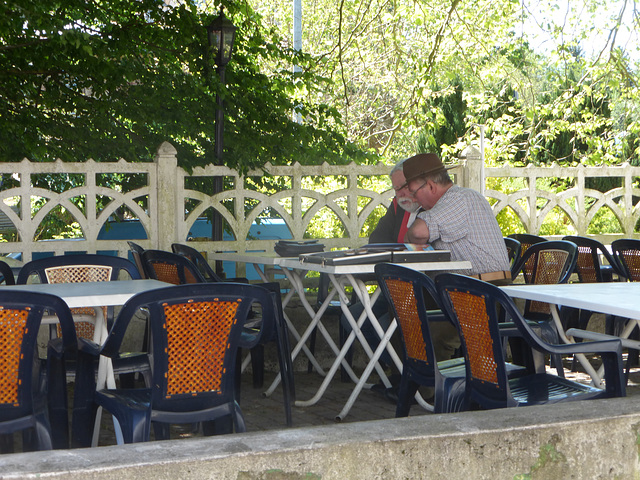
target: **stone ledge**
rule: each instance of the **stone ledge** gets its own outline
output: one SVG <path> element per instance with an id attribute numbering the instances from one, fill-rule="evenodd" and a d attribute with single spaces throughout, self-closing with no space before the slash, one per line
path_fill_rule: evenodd
<path id="1" fill-rule="evenodd" d="M 435 479 L 555 479 L 640 478 L 639 446 L 640 417 L 635 396 L 627 398 L 569 403 L 553 406 L 521 408 L 443 415 L 434 415 L 269 432 L 260 432 L 218 437 L 190 439 L 91 449 L 15 454 L 0 457 L 0 479 L 30 478 L 101 479 L 105 480 L 122 479 L 279 479 L 412 478 Z"/>

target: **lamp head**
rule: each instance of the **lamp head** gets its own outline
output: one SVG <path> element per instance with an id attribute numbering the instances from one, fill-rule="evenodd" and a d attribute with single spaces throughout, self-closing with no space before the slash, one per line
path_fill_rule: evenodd
<path id="1" fill-rule="evenodd" d="M 216 65 L 220 67 L 225 66 L 230 60 L 232 55 L 234 43 L 236 28 L 230 20 L 224 15 L 222 5 L 219 14 L 207 27 L 208 37 L 209 43 Z"/>

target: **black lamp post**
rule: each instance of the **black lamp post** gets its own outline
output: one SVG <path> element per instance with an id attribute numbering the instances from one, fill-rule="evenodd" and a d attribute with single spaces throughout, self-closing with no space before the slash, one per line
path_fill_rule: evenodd
<path id="1" fill-rule="evenodd" d="M 224 15 L 222 6 L 221 5 L 219 15 L 207 26 L 208 40 L 212 56 L 216 65 L 220 79 L 221 85 L 225 86 L 225 69 L 232 56 L 236 28 L 230 20 Z M 218 93 L 215 126 L 215 151 L 216 165 L 223 165 L 222 159 L 223 153 L 224 113 L 222 95 Z M 223 235 L 222 216 L 215 210 L 212 221 L 212 240 L 217 241 L 222 241 Z M 223 190 L 223 177 L 214 177 L 213 195 Z"/>

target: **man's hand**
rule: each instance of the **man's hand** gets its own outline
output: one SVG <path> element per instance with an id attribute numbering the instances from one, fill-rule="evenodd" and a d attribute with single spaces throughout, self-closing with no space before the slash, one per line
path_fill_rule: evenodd
<path id="1" fill-rule="evenodd" d="M 425 221 L 417 217 L 414 222 L 405 235 L 405 239 L 404 239 L 406 243 L 423 244 L 427 244 L 430 236 L 428 227 Z"/>

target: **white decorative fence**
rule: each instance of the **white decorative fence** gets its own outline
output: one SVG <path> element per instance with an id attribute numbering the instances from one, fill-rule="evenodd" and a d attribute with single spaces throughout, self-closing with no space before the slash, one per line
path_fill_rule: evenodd
<path id="1" fill-rule="evenodd" d="M 328 209 L 344 224 L 345 238 L 322 239 L 327 247 L 357 247 L 367 242 L 362 236 L 363 224 L 376 207 L 387 204 L 393 196 L 393 189 L 378 193 L 363 187 L 371 177 L 385 178 L 390 170 L 387 165 L 363 166 L 356 165 L 282 166 L 265 165 L 264 171 L 252 171 L 245 177 L 224 166 L 197 167 L 190 176 L 177 165 L 177 152 L 168 142 L 160 146 L 154 163 L 131 163 L 124 160 L 111 163 L 97 163 L 91 160 L 77 163 L 33 163 L 25 159 L 21 163 L 0 163 L 0 174 L 12 175 L 18 186 L 0 186 L 0 208 L 17 229 L 17 241 L 0 243 L 0 254 L 21 253 L 24 261 L 30 260 L 34 252 L 52 252 L 56 254 L 72 251 L 98 252 L 115 250 L 124 257 L 129 249 L 125 240 L 98 240 L 98 234 L 105 223 L 119 208 L 124 207 L 140 221 L 148 238 L 135 241 L 147 248 L 170 249 L 172 242 L 185 242 L 195 221 L 211 208 L 219 211 L 232 231 L 235 241 L 215 242 L 201 239 L 192 243 L 194 247 L 206 252 L 259 250 L 272 251 L 275 240 L 248 239 L 249 229 L 258 216 L 268 212 L 283 219 L 293 239 L 302 239 L 310 224 L 323 209 Z M 619 234 L 598 237 L 608 244 L 613 238 L 634 237 L 640 213 L 634 199 L 640 198 L 640 190 L 634 184 L 640 176 L 640 167 L 565 167 L 483 168 L 477 150 L 470 148 L 466 157 L 452 172 L 459 184 L 482 190 L 491 202 L 495 213 L 510 208 L 528 232 L 538 234 L 545 218 L 554 210 L 562 210 L 579 235 L 585 235 L 589 225 L 601 208 L 609 208 L 620 222 Z M 35 235 L 46 216 L 62 208 L 73 216 L 81 227 L 82 239 L 34 241 Z M 75 187 L 61 193 L 33 187 L 32 176 L 37 174 L 68 175 L 84 179 Z M 185 181 L 190 177 L 208 177 L 224 176 L 230 188 L 214 196 L 185 188 Z M 250 188 L 249 178 L 262 176 L 266 173 L 281 179 L 289 188 L 267 195 Z M 102 179 L 109 174 L 134 175 L 146 179 L 146 184 L 125 193 L 116 186 L 106 186 Z M 340 189 L 326 193 L 303 187 L 307 179 L 328 176 L 343 179 Z M 585 179 L 590 177 L 619 177 L 623 186 L 604 193 L 585 188 Z M 522 178 L 524 187 L 510 193 L 484 188 L 493 178 Z M 537 184 L 542 180 L 555 177 L 576 179 L 570 188 L 557 194 L 551 194 Z M 101 211 L 96 208 L 98 198 L 111 200 Z M 38 199 L 47 201 L 33 214 L 32 205 Z M 77 206 L 77 199 L 82 199 L 83 209 Z"/>

